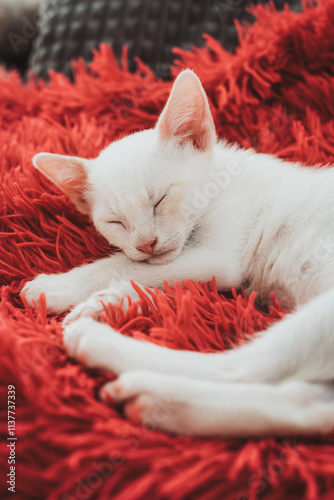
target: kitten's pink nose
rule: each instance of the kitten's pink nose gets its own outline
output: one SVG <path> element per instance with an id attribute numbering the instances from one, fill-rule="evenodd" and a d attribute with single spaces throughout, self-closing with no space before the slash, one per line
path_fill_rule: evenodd
<path id="1" fill-rule="evenodd" d="M 157 238 L 154 239 L 154 240 L 147 242 L 144 244 L 136 247 L 137 250 L 144 252 L 148 254 L 153 254 L 154 250 L 154 247 L 157 241 Z"/>

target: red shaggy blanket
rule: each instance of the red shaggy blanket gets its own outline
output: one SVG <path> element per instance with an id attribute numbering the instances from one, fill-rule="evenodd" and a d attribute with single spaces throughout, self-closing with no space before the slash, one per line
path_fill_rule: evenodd
<path id="1" fill-rule="evenodd" d="M 53 74 L 49 85 L 31 81 L 25 86 L 15 73 L 2 72 L 0 78 L 0 174 L 1 178 L 0 253 L 2 300 L 0 308 L 1 378 L 1 499 L 11 498 L 8 457 L 15 459 L 15 499 L 214 499 L 234 500 L 269 499 L 334 499 L 334 436 L 259 440 L 177 437 L 136 426 L 123 419 L 118 409 L 102 404 L 97 398 L 98 389 L 106 379 L 99 373 L 86 369 L 66 356 L 62 344 L 61 317 L 47 317 L 43 304 L 40 310 L 25 308 L 18 294 L 25 281 L 42 272 L 60 272 L 108 254 L 111 250 L 89 223 L 58 190 L 32 167 L 31 158 L 39 150 L 92 157 L 111 141 L 133 131 L 153 126 L 167 98 L 172 83 L 159 81 L 150 70 L 140 63 L 136 74 L 129 74 L 125 63 L 120 69 L 110 48 L 101 46 L 88 72 L 80 62 L 76 64 L 76 78 L 73 84 L 61 75 Z M 250 28 L 240 27 L 241 44 L 235 55 L 228 53 L 215 41 L 207 37 L 207 47 L 187 52 L 176 50 L 181 59 L 173 69 L 174 77 L 181 67 L 192 67 L 201 79 L 208 94 L 219 135 L 246 147 L 311 164 L 334 163 L 334 0 L 324 0 L 316 7 L 306 6 L 303 13 L 275 12 L 273 8 L 257 8 L 257 24 Z M 168 289 L 156 299 L 157 311 L 146 304 L 140 313 L 137 304 L 118 317 L 111 311 L 107 320 L 125 334 L 147 339 L 174 348 L 207 351 L 224 350 L 244 341 L 246 333 L 256 332 L 282 316 L 283 312 L 275 299 L 268 315 L 255 309 L 253 295 L 248 301 L 241 292 L 225 296 L 218 294 L 212 285 L 189 282 Z M 7 398 L 9 384 L 15 387 L 15 447 L 8 447 Z"/>

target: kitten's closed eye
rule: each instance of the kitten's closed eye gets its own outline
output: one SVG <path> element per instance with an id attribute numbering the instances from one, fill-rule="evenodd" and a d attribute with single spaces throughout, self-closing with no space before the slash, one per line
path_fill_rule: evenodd
<path id="1" fill-rule="evenodd" d="M 156 209 L 165 198 L 167 195 L 167 193 L 165 193 L 162 197 L 154 206 L 154 210 Z"/>
<path id="2" fill-rule="evenodd" d="M 124 224 L 120 221 L 116 221 L 110 220 L 106 222 L 109 224 L 115 224 L 120 225 L 125 228 Z"/>

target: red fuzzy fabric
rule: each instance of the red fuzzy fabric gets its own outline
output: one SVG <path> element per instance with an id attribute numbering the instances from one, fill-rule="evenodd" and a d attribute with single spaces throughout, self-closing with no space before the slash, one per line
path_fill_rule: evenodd
<path id="1" fill-rule="evenodd" d="M 63 350 L 60 317 L 47 317 L 44 304 L 40 310 L 24 308 L 18 294 L 25 281 L 42 272 L 50 273 L 61 272 L 109 253 L 110 249 L 84 216 L 78 214 L 66 197 L 32 167 L 31 158 L 37 152 L 44 151 L 92 157 L 111 141 L 133 131 L 153 126 L 171 88 L 171 82 L 161 82 L 141 63 L 135 75 L 119 67 L 109 47 L 101 46 L 87 72 L 82 62 L 75 63 L 76 80 L 71 84 L 63 75 L 53 74 L 49 85 L 31 80 L 25 86 L 16 74 L 2 71 L 0 78 L 0 174 L 1 178 L 0 255 L 2 302 L 0 306 L 1 380 L 1 499 L 104 499 L 123 500 L 152 499 L 222 499 L 226 500 L 285 499 L 334 499 L 334 436 L 259 440 L 177 437 L 139 427 L 124 420 L 119 411 L 100 402 L 96 394 L 106 378 L 68 358 Z M 251 27 L 240 27 L 241 44 L 234 56 L 208 36 L 206 48 L 189 51 L 175 50 L 181 59 L 172 70 L 175 77 L 181 67 L 192 67 L 201 79 L 208 96 L 219 135 L 246 147 L 311 164 L 334 163 L 334 0 L 322 0 L 317 7 L 305 4 L 303 13 L 276 12 L 272 6 L 256 8 L 257 23 Z M 189 281 L 156 294 L 157 312 L 146 301 L 140 314 L 136 302 L 126 314 L 109 312 L 106 319 L 124 334 L 147 339 L 173 348 L 207 351 L 223 350 L 245 341 L 245 334 L 261 330 L 284 314 L 275 299 L 268 315 L 254 308 L 254 294 L 249 300 L 240 292 L 225 296 L 218 294 L 213 286 Z M 16 389 L 16 495 L 8 491 L 7 387 L 11 383 Z"/>

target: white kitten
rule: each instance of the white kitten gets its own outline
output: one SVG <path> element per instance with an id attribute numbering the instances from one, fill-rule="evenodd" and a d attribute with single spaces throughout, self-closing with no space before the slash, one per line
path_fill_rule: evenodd
<path id="1" fill-rule="evenodd" d="M 187 70 L 178 75 L 168 101 L 155 128 L 134 134 L 110 145 L 94 161 L 43 153 L 34 156 L 34 165 L 65 192 L 80 211 L 90 215 L 98 231 L 124 252 L 58 275 L 40 275 L 24 287 L 23 292 L 31 303 L 44 291 L 50 313 L 64 313 L 70 304 L 78 305 L 65 319 L 64 340 L 68 353 L 89 366 L 113 371 L 120 379 L 104 386 L 100 396 L 125 403 L 125 412 L 131 418 L 172 432 L 211 435 L 252 435 L 327 432 L 334 427 L 334 201 L 334 171 L 330 169 L 311 169 L 284 162 L 270 156 L 217 143 L 214 125 L 206 96 L 199 80 L 193 72 Z M 215 275 L 219 291 L 243 286 L 249 293 L 255 289 L 265 304 L 273 290 L 283 306 L 297 311 L 273 326 L 249 344 L 224 353 L 210 354 L 176 351 L 128 338 L 93 319 L 102 308 L 100 300 L 118 305 L 123 295 L 139 298 L 128 280 L 132 280 L 149 287 L 161 287 L 164 280 L 172 284 L 177 280 L 209 280 Z"/>

